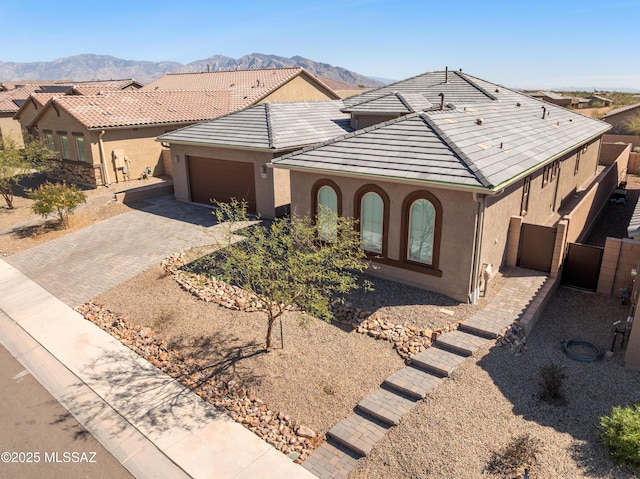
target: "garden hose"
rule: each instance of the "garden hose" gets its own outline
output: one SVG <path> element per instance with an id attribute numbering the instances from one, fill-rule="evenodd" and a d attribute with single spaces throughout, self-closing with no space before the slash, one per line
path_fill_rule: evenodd
<path id="1" fill-rule="evenodd" d="M 592 362 L 601 359 L 603 355 L 603 353 L 598 347 L 591 343 L 587 341 L 575 339 L 565 340 L 561 342 L 564 353 L 572 359 L 582 362 Z M 571 348 L 576 346 L 582 346 L 591 349 L 593 352 L 593 354 L 580 354 L 572 350 Z"/>

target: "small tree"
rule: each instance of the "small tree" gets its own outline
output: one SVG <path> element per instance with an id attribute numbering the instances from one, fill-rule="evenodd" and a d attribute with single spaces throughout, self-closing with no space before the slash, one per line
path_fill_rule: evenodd
<path id="1" fill-rule="evenodd" d="M 69 215 L 82 203 L 86 203 L 86 195 L 75 186 L 68 186 L 65 184 L 52 184 L 48 182 L 36 189 L 29 191 L 29 197 L 35 201 L 32 207 L 34 212 L 41 215 L 46 218 L 50 215 L 55 215 L 59 220 L 62 228 L 67 228 L 69 225 Z"/>
<path id="2" fill-rule="evenodd" d="M 251 225 L 246 210 L 246 204 L 233 200 L 229 203 L 217 203 L 218 207 L 214 213 L 219 223 L 224 223 L 222 246 L 212 264 L 213 272 L 219 279 L 236 285 L 256 295 L 265 306 L 268 321 L 266 337 L 266 349 L 271 350 L 273 324 L 288 309 L 295 305 L 318 318 L 330 319 L 330 300 L 359 286 L 356 273 L 368 268 L 364 252 L 360 247 L 359 233 L 353 220 L 323 213 L 322 219 L 296 216 L 275 219 L 271 222 Z M 330 241 L 319 241 L 318 232 L 324 228 L 318 221 L 329 221 L 334 232 Z M 240 242 L 237 230 L 244 227 Z"/>
<path id="3" fill-rule="evenodd" d="M 0 145 L 0 194 L 4 199 L 9 209 L 13 208 L 14 193 L 13 189 L 21 178 L 35 171 L 41 171 L 46 168 L 47 160 L 55 158 L 55 152 L 52 151 L 37 138 L 27 137 L 27 141 L 24 149 L 18 148 L 14 140 L 10 138 L 5 139 Z"/>
<path id="4" fill-rule="evenodd" d="M 635 404 L 637 405 L 624 407 L 618 406 L 612 408 L 610 415 L 601 417 L 599 426 L 598 427 L 602 441 L 609 449 L 613 457 L 617 462 L 627 464 L 636 470 L 640 470 L 640 404 Z"/>

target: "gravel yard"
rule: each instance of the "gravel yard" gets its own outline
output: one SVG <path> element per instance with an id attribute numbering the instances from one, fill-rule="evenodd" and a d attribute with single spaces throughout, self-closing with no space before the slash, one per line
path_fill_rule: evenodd
<path id="1" fill-rule="evenodd" d="M 479 353 L 455 371 L 452 378 L 441 384 L 425 401 L 421 401 L 373 450 L 370 456 L 359 461 L 349 479 L 379 478 L 391 479 L 422 478 L 494 477 L 485 471 L 493 452 L 497 452 L 514 437 L 527 432 L 542 442 L 539 462 L 531 471 L 531 478 L 634 478 L 638 476 L 626 468 L 617 466 L 609 459 L 606 449 L 598 443 L 595 424 L 615 406 L 640 402 L 640 373 L 624 369 L 621 361 L 622 355 L 617 348 L 615 357 L 590 363 L 574 361 L 565 356 L 560 347 L 561 340 L 578 338 L 590 341 L 604 349 L 609 347 L 611 324 L 618 319 L 625 318 L 629 311 L 615 299 L 561 287 L 558 291 L 528 340 L 528 350 L 516 357 L 505 348 L 494 346 Z M 563 383 L 566 405 L 552 405 L 541 400 L 539 381 L 541 367 L 558 364 L 567 376 Z"/>
<path id="2" fill-rule="evenodd" d="M 294 312 L 287 313 L 283 321 L 285 347 L 281 350 L 278 324 L 274 336 L 275 349 L 269 353 L 263 352 L 266 317 L 264 313 L 235 311 L 197 299 L 183 289 L 158 265 L 96 298 L 95 302 L 126 317 L 135 324 L 152 328 L 156 334 L 200 364 L 236 381 L 272 406 L 323 435 L 331 426 L 351 413 L 354 406 L 363 398 L 376 391 L 387 376 L 405 364 L 387 341 L 377 341 L 367 336 Z M 442 295 L 404 286 L 374 278 L 375 292 L 354 294 L 347 301 L 355 307 L 362 306 L 386 316 L 399 324 L 413 324 L 432 328 L 443 327 L 467 317 L 480 307 L 457 303 Z M 500 285 L 503 278 L 497 277 L 484 304 Z"/>

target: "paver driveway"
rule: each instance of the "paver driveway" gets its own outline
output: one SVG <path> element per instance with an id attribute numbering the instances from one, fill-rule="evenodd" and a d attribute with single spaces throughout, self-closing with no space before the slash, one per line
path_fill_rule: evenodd
<path id="1" fill-rule="evenodd" d="M 169 197 L 160 197 L 149 201 L 150 206 L 119 215 L 67 235 L 5 258 L 6 262 L 15 267 L 41 286 L 73 308 L 145 270 L 171 254 L 186 248 L 211 244 L 216 230 L 215 219 L 208 207 L 178 202 Z"/>

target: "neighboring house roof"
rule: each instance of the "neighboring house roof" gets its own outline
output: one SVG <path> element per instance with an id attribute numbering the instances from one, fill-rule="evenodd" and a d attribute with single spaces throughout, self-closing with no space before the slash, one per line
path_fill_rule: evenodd
<path id="1" fill-rule="evenodd" d="M 329 78 L 322 76 L 316 76 L 321 82 L 330 88 L 335 91 L 346 90 L 357 90 L 361 88 L 356 85 L 349 84 L 341 81 Z"/>
<path id="2" fill-rule="evenodd" d="M 345 99 L 346 110 L 351 110 L 357 105 L 391 94 L 399 93 L 405 96 L 413 94 L 421 95 L 428 102 L 434 105 L 439 105 L 441 101 L 440 93 L 444 94 L 445 103 L 458 103 L 463 102 L 468 103 L 483 102 L 494 99 L 493 93 L 489 92 L 460 72 L 451 71 L 447 73 L 443 72 L 431 72 L 417 76 L 388 85 Z"/>
<path id="3" fill-rule="evenodd" d="M 592 99 L 594 99 L 599 100 L 605 102 L 613 102 L 613 100 L 607 98 L 596 94 L 594 94 L 589 97 Z"/>
<path id="4" fill-rule="evenodd" d="M 16 113 L 19 109 L 19 102 L 25 100 L 34 92 L 41 88 L 37 85 L 26 85 L 10 90 L 0 92 L 0 112 L 7 113 Z"/>
<path id="5" fill-rule="evenodd" d="M 73 85 L 79 87 L 85 87 L 89 86 L 100 87 L 108 87 L 112 89 L 123 90 L 129 88 L 133 88 L 137 89 L 143 87 L 144 84 L 133 79 L 113 79 L 109 80 L 95 80 L 87 81 L 69 82 Z"/>
<path id="6" fill-rule="evenodd" d="M 535 98 L 545 98 L 543 97 L 549 98 L 555 100 L 562 100 L 571 99 L 571 97 L 565 96 L 554 92 L 548 91 L 542 91 L 538 92 L 532 93 L 529 95 Z"/>
<path id="7" fill-rule="evenodd" d="M 430 182 L 467 187 L 497 189 L 603 133 L 610 128 L 608 124 L 538 100 L 494 84 L 466 75 L 455 75 L 485 92 L 492 91 L 491 98 L 485 94 L 485 102 L 459 102 L 453 105 L 448 102 L 444 110 L 434 109 L 409 115 L 361 130 L 273 160 L 274 165 L 286 168 L 324 170 L 341 173 Z"/>
<path id="8" fill-rule="evenodd" d="M 198 91 L 108 91 L 101 95 L 84 96 L 80 95 L 66 95 L 52 98 L 30 124 L 36 124 L 44 113 L 52 108 L 64 110 L 87 129 L 105 129 L 132 126 L 145 126 L 161 124 L 191 123 L 213 118 L 229 112 L 229 95 L 218 92 L 214 94 L 210 92 Z"/>
<path id="9" fill-rule="evenodd" d="M 177 130 L 161 136 L 157 140 L 171 143 L 254 148 L 274 150 L 297 148 L 329 139 L 351 131 L 349 124 L 349 115 L 341 112 L 344 103 L 339 100 L 328 101 L 262 103 L 228 115 Z"/>
<path id="10" fill-rule="evenodd" d="M 168 74 L 144 86 L 141 90 L 146 91 L 173 90 L 197 90 L 213 92 L 227 92 L 231 100 L 230 111 L 238 110 L 255 103 L 267 96 L 297 76 L 304 76 L 310 81 L 315 83 L 337 99 L 338 95 L 318 79 L 301 68 L 279 68 L 275 69 L 263 69 L 224 71 L 192 73 L 182 73 Z"/>
<path id="11" fill-rule="evenodd" d="M 634 104 L 619 108 L 610 111 L 605 115 L 603 116 L 603 120 L 604 118 L 608 118 L 610 117 L 621 113 L 640 108 L 640 103 L 635 103 L 637 104 Z"/>

